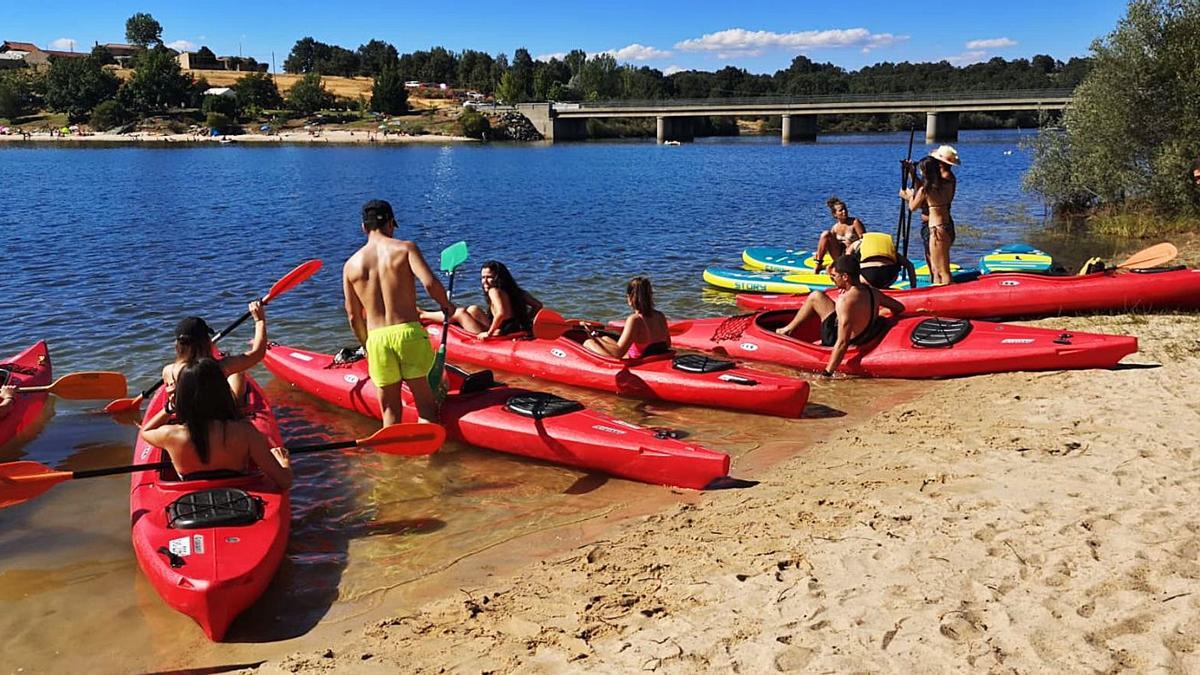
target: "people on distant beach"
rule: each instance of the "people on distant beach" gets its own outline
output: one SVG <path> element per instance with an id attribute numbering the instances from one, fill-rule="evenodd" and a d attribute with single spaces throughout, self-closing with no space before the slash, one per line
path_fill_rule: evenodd
<path id="1" fill-rule="evenodd" d="M 290 488 L 293 477 L 286 448 L 272 446 L 270 439 L 244 418 L 228 386 L 223 366 L 213 359 L 205 357 L 187 364 L 180 370 L 175 384 L 173 413 L 163 409 L 142 428 L 142 437 L 149 444 L 166 450 L 179 477 L 185 481 L 247 473 L 255 467 L 281 489 Z"/>
<path id="2" fill-rule="evenodd" d="M 480 338 L 484 338 L 532 331 L 532 317 L 544 306 L 539 300 L 520 286 L 503 263 L 495 260 L 487 260 L 481 266 L 480 281 L 487 303 L 487 308 L 476 305 L 460 308 L 451 316 L 451 321 Z M 421 314 L 422 320 L 428 322 L 443 322 L 444 313 L 436 311 Z"/>
<path id="3" fill-rule="evenodd" d="M 858 250 L 858 255 L 860 262 L 860 277 L 877 289 L 889 289 L 898 279 L 901 271 L 905 271 L 911 288 L 916 288 L 916 276 L 914 267 L 911 261 L 897 252 L 892 236 L 886 233 L 876 232 L 869 232 L 864 234 Z"/>
<path id="4" fill-rule="evenodd" d="M 904 307 L 899 301 L 861 282 L 859 260 L 852 255 L 843 255 L 834 262 L 830 275 L 840 293 L 835 302 L 823 291 L 812 291 L 790 322 L 775 331 L 780 335 L 797 338 L 796 331 L 813 319 L 820 321 L 820 344 L 833 348 L 823 374 L 830 377 L 836 371 L 849 347 L 868 344 L 882 334 L 886 328 L 886 322 L 879 314 L 880 307 L 887 308 L 894 316 L 903 313 Z"/>
<path id="5" fill-rule="evenodd" d="M 912 175 L 914 188 L 899 190 L 900 197 L 907 199 L 910 210 L 924 209 L 923 222 L 921 233 L 924 241 L 933 284 L 940 285 L 951 283 L 950 262 L 950 249 L 956 237 L 951 207 L 956 191 L 956 178 L 951 167 L 961 165 L 956 149 L 948 145 L 942 145 L 918 163 Z M 908 165 L 911 172 L 913 165 Z"/>
<path id="6" fill-rule="evenodd" d="M 14 407 L 17 399 L 17 389 L 15 385 L 5 385 L 0 387 L 0 419 L 3 419 L 9 415 Z"/>
<path id="7" fill-rule="evenodd" d="M 399 423 L 402 417 L 401 383 L 406 384 L 412 394 L 420 422 L 435 421 L 437 414 L 435 398 L 427 377 L 435 360 L 428 335 L 421 323 L 421 313 L 416 304 L 415 282 L 420 281 L 429 296 L 442 307 L 442 311 L 454 315 L 455 309 L 442 285 L 413 241 L 394 239 L 397 225 L 391 205 L 383 200 L 371 200 L 362 207 L 362 228 L 368 241 L 347 260 L 343 268 L 343 287 L 345 308 L 351 329 L 366 351 L 371 379 L 377 388 L 384 427 Z"/>
<path id="8" fill-rule="evenodd" d="M 815 272 L 820 273 L 825 267 L 824 262 L 826 255 L 835 260 L 844 254 L 852 253 L 856 250 L 862 237 L 865 233 L 865 227 L 859 219 L 849 215 L 846 204 L 836 196 L 832 196 L 827 200 L 826 205 L 834 219 L 833 225 L 827 230 L 821 233 L 815 255 Z"/>
<path id="9" fill-rule="evenodd" d="M 626 290 L 627 305 L 634 311 L 626 319 L 620 336 L 616 338 L 585 325 L 589 338 L 583 343 L 584 347 L 598 354 L 619 358 L 633 359 L 667 353 L 672 346 L 666 316 L 655 308 L 652 285 L 649 277 L 639 276 L 628 282 Z"/>
<path id="10" fill-rule="evenodd" d="M 212 358 L 216 354 L 212 336 L 216 334 L 202 318 L 192 316 L 180 320 L 174 329 L 176 358 L 173 362 L 164 366 L 162 370 L 162 380 L 168 392 L 173 391 L 178 375 L 184 367 L 202 358 Z M 245 372 L 262 361 L 266 354 L 267 340 L 266 309 L 260 300 L 250 302 L 247 309 L 255 323 L 255 334 L 248 351 L 242 354 L 222 356 L 218 362 L 226 375 L 231 392 L 237 401 L 243 400 L 245 389 Z"/>

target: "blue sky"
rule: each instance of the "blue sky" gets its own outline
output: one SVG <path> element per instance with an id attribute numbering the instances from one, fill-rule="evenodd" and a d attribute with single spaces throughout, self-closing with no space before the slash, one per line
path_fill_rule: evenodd
<path id="1" fill-rule="evenodd" d="M 947 59 L 960 65 L 997 56 L 1016 58 L 1045 53 L 1062 60 L 1087 54 L 1091 41 L 1110 32 L 1126 8 L 1124 0 L 1027 0 L 900 3 L 874 0 L 764 2 L 699 0 L 692 2 L 595 2 L 524 0 L 458 0 L 414 3 L 361 0 L 352 4 L 333 1 L 264 2 L 217 0 L 196 3 L 164 2 L 75 2 L 27 3 L 0 22 L 0 40 L 32 41 L 44 48 L 64 48 L 73 41 L 76 51 L 88 50 L 94 42 L 123 42 L 125 18 L 138 11 L 150 12 L 164 26 L 164 41 L 180 49 L 207 45 L 220 55 L 241 53 L 270 63 L 272 51 L 279 66 L 296 40 L 305 36 L 352 49 L 373 38 L 387 40 L 402 52 L 442 45 L 456 52 L 469 47 L 495 53 L 526 47 L 536 57 L 580 48 L 591 53 L 609 51 L 625 62 L 668 70 L 692 68 L 714 70 L 728 64 L 767 74 L 787 65 L 797 53 L 852 69 L 882 61 L 932 61 Z"/>

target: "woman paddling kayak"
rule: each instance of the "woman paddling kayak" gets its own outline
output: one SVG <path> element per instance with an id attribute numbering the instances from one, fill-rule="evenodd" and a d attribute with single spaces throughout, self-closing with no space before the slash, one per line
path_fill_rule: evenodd
<path id="1" fill-rule="evenodd" d="M 228 385 L 222 365 L 213 359 L 205 357 L 183 366 L 179 371 L 174 393 L 175 420 L 165 408 L 146 423 L 140 434 L 146 442 L 167 452 L 176 471 L 182 480 L 196 480 L 246 473 L 255 467 L 280 488 L 286 490 L 292 484 L 292 473 L 286 449 L 274 446 L 265 435 L 243 417 Z"/>
<path id="2" fill-rule="evenodd" d="M 202 358 L 213 357 L 214 345 L 211 338 L 215 333 L 201 317 L 187 317 L 178 323 L 175 330 L 176 359 L 162 368 L 162 379 L 169 393 L 174 387 L 179 374 L 184 367 Z M 255 322 L 255 334 L 249 350 L 243 354 L 222 357 L 219 362 L 235 400 L 242 401 L 245 391 L 245 372 L 263 360 L 267 346 L 266 310 L 262 302 L 257 300 L 248 304 L 248 310 Z"/>

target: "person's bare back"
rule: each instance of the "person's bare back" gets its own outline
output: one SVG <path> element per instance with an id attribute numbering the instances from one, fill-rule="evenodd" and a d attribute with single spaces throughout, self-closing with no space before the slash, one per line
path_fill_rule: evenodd
<path id="1" fill-rule="evenodd" d="M 419 320 L 419 313 L 416 303 L 414 274 L 411 257 L 417 246 L 411 241 L 385 238 L 368 240 L 345 264 L 343 270 L 344 282 L 359 300 L 368 330 Z M 415 257 L 419 264 L 425 264 L 419 253 Z"/>

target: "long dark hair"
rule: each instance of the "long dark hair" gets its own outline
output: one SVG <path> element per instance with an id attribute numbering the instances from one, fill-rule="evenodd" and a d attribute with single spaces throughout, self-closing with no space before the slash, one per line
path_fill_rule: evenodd
<path id="1" fill-rule="evenodd" d="M 650 279 L 645 276 L 638 276 L 628 282 L 626 291 L 627 297 L 633 309 L 637 312 L 645 316 L 652 314 L 655 310 L 652 287 Z"/>
<path id="2" fill-rule="evenodd" d="M 514 320 L 527 331 L 531 322 L 525 291 L 520 287 L 504 264 L 495 260 L 487 260 L 482 264 L 481 268 L 492 272 L 495 276 L 494 286 L 507 295 L 514 315 Z"/>
<path id="3" fill-rule="evenodd" d="M 178 376 L 174 394 L 177 420 L 187 427 L 191 440 L 202 463 L 208 464 L 209 459 L 209 443 L 208 433 L 211 422 L 237 420 L 241 416 L 225 375 L 219 363 L 211 358 L 203 357 L 185 365 Z"/>
<path id="4" fill-rule="evenodd" d="M 206 336 L 194 336 L 182 335 L 176 337 L 175 346 L 177 360 L 187 363 L 195 363 L 199 358 L 206 357 L 210 357 L 212 353 L 213 344 L 210 338 Z"/>
<path id="5" fill-rule="evenodd" d="M 943 181 L 941 174 L 941 161 L 932 156 L 927 156 L 918 162 L 918 168 L 925 182 L 927 189 L 937 190 L 941 188 Z"/>

